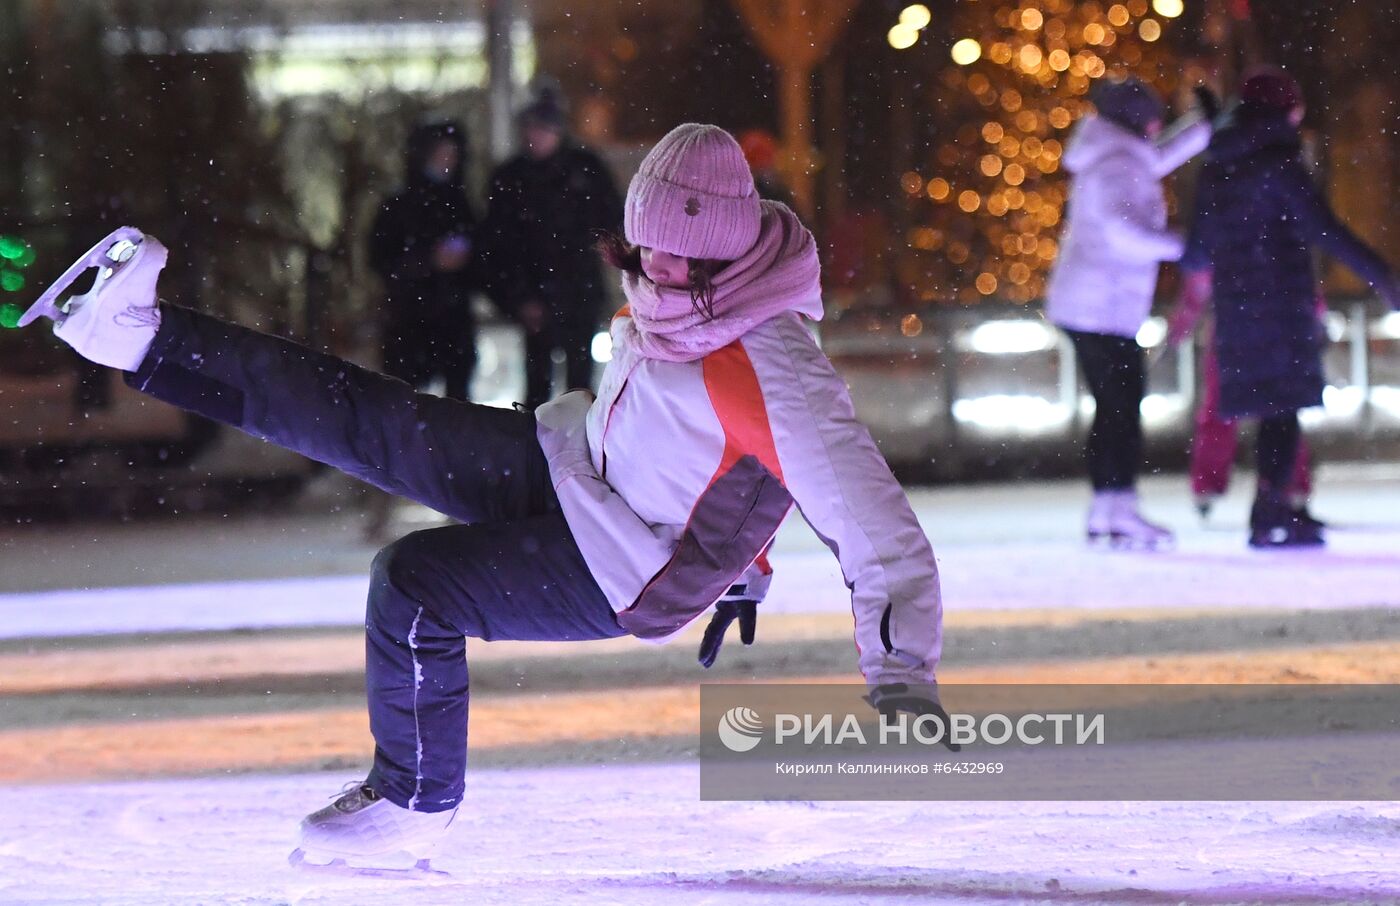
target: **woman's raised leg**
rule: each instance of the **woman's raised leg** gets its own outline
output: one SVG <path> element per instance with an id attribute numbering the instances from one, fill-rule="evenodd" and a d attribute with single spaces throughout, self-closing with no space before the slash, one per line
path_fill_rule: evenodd
<path id="1" fill-rule="evenodd" d="M 126 375 L 129 385 L 178 406 L 232 426 L 332 466 L 390 492 L 417 501 L 464 522 L 500 521 L 545 510 L 553 499 L 545 459 L 537 444 L 534 415 L 417 393 L 405 383 L 282 339 L 175 306 L 165 305 L 154 344 L 137 370 Z"/>

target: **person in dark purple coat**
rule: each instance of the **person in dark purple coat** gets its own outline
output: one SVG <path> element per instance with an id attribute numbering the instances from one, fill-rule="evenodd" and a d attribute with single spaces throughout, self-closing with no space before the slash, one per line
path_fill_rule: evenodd
<path id="1" fill-rule="evenodd" d="M 1214 133 L 1198 186 L 1196 218 L 1181 265 L 1189 272 L 1210 269 L 1216 318 L 1215 347 L 1220 373 L 1220 409 L 1225 418 L 1259 418 L 1258 448 L 1259 490 L 1251 512 L 1249 544 L 1255 547 L 1322 545 L 1321 526 L 1291 508 L 1285 493 L 1300 441 L 1299 410 L 1321 404 L 1324 381 L 1322 365 L 1323 339 L 1315 308 L 1314 247 L 1338 259 L 1367 281 L 1392 307 L 1400 306 L 1400 287 L 1390 266 L 1341 223 L 1309 176 L 1301 157 L 1299 129 L 1304 113 L 1303 94 L 1297 81 L 1276 67 L 1258 67 L 1246 73 L 1238 103 Z"/>

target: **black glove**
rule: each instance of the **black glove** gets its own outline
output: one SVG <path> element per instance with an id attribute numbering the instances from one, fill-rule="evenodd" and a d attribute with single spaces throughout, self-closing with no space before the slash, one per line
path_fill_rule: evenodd
<path id="1" fill-rule="evenodd" d="M 944 729 L 941 743 L 952 752 L 961 751 L 961 745 L 951 740 L 951 723 L 948 715 L 938 700 L 935 686 L 910 686 L 904 683 L 880 684 L 869 695 L 863 696 L 864 700 L 879 711 L 886 720 L 893 720 L 900 710 L 917 716 L 934 715 L 939 719 Z"/>
<path id="2" fill-rule="evenodd" d="M 1200 83 L 1192 88 L 1197 104 L 1204 118 L 1208 123 L 1212 123 L 1218 116 L 1221 110 L 1221 100 L 1210 87 Z"/>
<path id="3" fill-rule="evenodd" d="M 728 627 L 737 617 L 740 627 L 740 639 L 745 646 L 752 645 L 755 635 L 757 601 L 737 596 L 742 594 L 742 586 L 733 586 L 728 593 L 715 604 L 715 611 L 710 622 L 706 628 L 699 648 L 698 661 L 706 670 L 714 664 Z"/>

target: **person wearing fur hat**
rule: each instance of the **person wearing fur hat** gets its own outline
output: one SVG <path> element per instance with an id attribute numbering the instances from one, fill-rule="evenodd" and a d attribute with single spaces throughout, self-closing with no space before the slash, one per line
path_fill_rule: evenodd
<path id="1" fill-rule="evenodd" d="M 167 253 L 157 240 L 130 229 L 137 249 L 93 292 L 56 316 L 58 336 L 90 360 L 126 371 L 128 384 L 146 393 L 272 441 L 462 521 L 413 533 L 385 547 L 372 562 L 366 621 L 366 681 L 374 757 L 368 777 L 301 823 L 301 858 L 369 867 L 413 866 L 443 838 L 464 796 L 468 719 L 466 639 L 583 640 L 625 636 L 663 642 L 696 619 L 737 584 L 765 579 L 762 555 L 794 505 L 836 555 L 852 600 L 858 666 L 875 708 L 948 720 L 936 692 L 942 617 L 938 570 L 929 542 L 867 430 L 857 421 L 847 390 L 808 327 L 824 313 L 814 236 L 787 206 L 760 199 L 738 143 L 720 127 L 686 123 L 667 134 L 647 155 L 627 192 L 623 230 L 603 251 L 618 268 L 627 304 L 611 320 L 613 351 L 597 392 L 573 390 L 531 413 L 418 394 L 406 384 L 320 352 L 157 300 L 157 280 Z M 712 660 L 724 625 L 704 642 Z"/>
<path id="2" fill-rule="evenodd" d="M 606 297 L 601 266 L 593 247 L 600 232 L 615 232 L 621 224 L 623 202 L 605 163 L 568 134 L 565 101 L 555 85 L 541 84 L 517 116 L 521 150 L 494 170 L 489 183 L 488 209 L 481 229 L 482 245 L 478 264 L 494 302 L 519 322 L 525 332 L 526 406 L 533 409 L 547 401 L 553 393 L 555 350 L 565 357 L 565 389 L 593 386 L 592 340 L 601 322 Z"/>
<path id="3" fill-rule="evenodd" d="M 1301 156 L 1299 130 L 1305 111 L 1301 85 L 1278 67 L 1262 66 L 1247 71 L 1239 89 L 1239 101 L 1214 135 L 1198 185 L 1195 218 L 1183 263 L 1188 284 L 1209 281 L 1198 291 L 1212 296 L 1215 319 L 1213 350 L 1219 373 L 1219 411 L 1226 419 L 1259 418 L 1257 449 L 1258 487 L 1250 518 L 1249 545 L 1258 548 L 1317 546 L 1324 542 L 1321 525 L 1289 500 L 1287 490 L 1300 443 L 1299 409 L 1322 404 L 1323 381 L 1321 325 L 1316 313 L 1314 247 L 1338 259 L 1369 283 L 1393 307 L 1400 303 L 1400 287 L 1391 268 L 1339 221 L 1309 177 Z"/>
<path id="4" fill-rule="evenodd" d="M 1170 546 L 1172 532 L 1145 519 L 1139 512 L 1136 484 L 1142 449 L 1141 404 L 1145 389 L 1145 358 L 1136 338 L 1152 306 L 1160 262 L 1177 260 L 1184 249 L 1184 238 L 1167 227 L 1167 211 L 1161 180 L 1205 148 L 1210 136 L 1210 125 L 1196 114 L 1186 117 L 1164 135 L 1165 105 L 1151 87 L 1135 78 L 1099 80 L 1091 97 L 1098 112 L 1079 121 L 1064 153 L 1063 164 L 1071 174 L 1068 213 L 1046 295 L 1046 317 L 1069 335 L 1096 407 L 1085 451 L 1093 495 L 1086 522 L 1086 537 L 1090 542 L 1143 550 Z"/>

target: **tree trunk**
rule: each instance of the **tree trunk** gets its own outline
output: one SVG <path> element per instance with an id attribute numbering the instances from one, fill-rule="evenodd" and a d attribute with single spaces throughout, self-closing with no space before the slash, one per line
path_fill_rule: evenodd
<path id="1" fill-rule="evenodd" d="M 822 117 L 824 136 L 822 151 L 822 188 L 820 208 L 824 223 L 830 224 L 844 214 L 847 197 L 844 162 L 846 155 L 846 115 L 845 76 L 846 54 L 838 52 L 827 59 L 822 72 Z"/>
<path id="2" fill-rule="evenodd" d="M 800 213 L 810 218 L 814 205 L 814 185 L 812 159 L 812 117 L 811 76 L 843 29 L 855 4 L 855 0 L 732 0 L 759 47 L 777 69 L 780 113 L 788 161 L 787 177 Z"/>
<path id="3" fill-rule="evenodd" d="M 811 70 L 797 65 L 779 66 L 780 105 L 784 136 L 789 150 L 789 170 L 787 178 L 800 214 L 807 220 L 813 213 L 812 135 L 811 92 Z"/>

